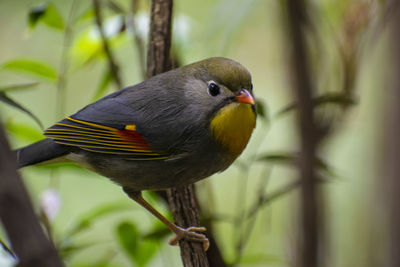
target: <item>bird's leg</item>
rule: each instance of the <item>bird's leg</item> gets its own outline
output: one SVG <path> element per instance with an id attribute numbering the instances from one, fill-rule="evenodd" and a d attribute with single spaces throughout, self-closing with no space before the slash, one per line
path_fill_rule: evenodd
<path id="1" fill-rule="evenodd" d="M 190 241 L 199 242 L 203 243 L 204 250 L 207 250 L 209 246 L 209 241 L 205 235 L 196 232 L 205 232 L 207 228 L 203 227 L 194 227 L 182 228 L 176 225 L 171 222 L 150 205 L 142 196 L 141 191 L 134 191 L 124 187 L 123 189 L 126 194 L 132 199 L 150 212 L 169 228 L 176 235 L 169 242 L 170 245 L 177 245 L 180 240 L 184 239 Z"/>

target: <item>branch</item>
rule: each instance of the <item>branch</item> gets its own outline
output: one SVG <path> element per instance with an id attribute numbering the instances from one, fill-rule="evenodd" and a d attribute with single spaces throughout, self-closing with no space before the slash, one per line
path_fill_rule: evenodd
<path id="1" fill-rule="evenodd" d="M 135 17 L 137 13 L 138 8 L 137 6 L 139 1 L 137 0 L 131 0 L 131 15 L 129 20 L 132 31 L 134 43 L 134 47 L 137 49 L 137 54 L 138 54 L 142 79 L 146 79 L 146 70 L 145 55 L 144 42 L 137 30 L 135 19 Z"/>
<path id="2" fill-rule="evenodd" d="M 4 227 L 11 242 L 12 248 L 17 255 L 19 260 L 18 266 L 23 267 L 35 266 L 50 267 L 61 267 L 63 264 L 58 255 L 56 250 L 51 242 L 45 235 L 33 210 L 30 200 L 22 182 L 16 170 L 17 166 L 5 136 L 2 126 L 0 124 L 0 217 Z"/>
<path id="3" fill-rule="evenodd" d="M 292 72 L 294 76 L 294 90 L 298 100 L 299 106 L 299 128 L 301 139 L 300 178 L 302 184 L 300 213 L 302 216 L 302 224 L 299 230 L 301 241 L 299 245 L 300 250 L 299 252 L 300 266 L 305 267 L 316 267 L 320 265 L 319 259 L 321 247 L 318 236 L 321 225 L 320 214 L 318 207 L 318 194 L 316 184 L 315 164 L 317 145 L 320 138 L 318 128 L 315 120 L 312 100 L 313 96 L 313 84 L 311 82 L 306 48 L 305 31 L 307 25 L 306 0 L 288 0 L 287 4 L 288 12 L 288 25 L 289 35 L 292 52 Z"/>
<path id="4" fill-rule="evenodd" d="M 400 78 L 398 75 L 400 68 L 400 38 L 398 34 L 398 26 L 400 22 L 400 6 L 398 0 L 395 4 L 393 1 L 393 16 L 390 22 L 391 26 L 390 31 L 392 41 L 391 46 L 392 50 L 391 59 L 393 63 L 390 68 L 391 72 L 391 81 L 389 90 L 386 95 L 384 119 L 385 117 L 384 134 L 383 138 L 384 143 L 383 152 L 384 156 L 381 162 L 384 175 L 383 180 L 379 179 L 379 183 L 383 182 L 384 188 L 383 196 L 386 201 L 382 209 L 387 210 L 388 220 L 388 239 L 389 243 L 384 247 L 388 250 L 385 262 L 381 265 L 388 266 L 400 266 L 400 254 L 397 252 L 400 245 L 400 208 L 399 204 L 400 198 L 400 166 L 399 162 L 400 154 L 400 141 L 399 137 L 400 133 Z"/>
<path id="5" fill-rule="evenodd" d="M 100 0 L 93 0 L 93 4 L 95 15 L 95 19 L 102 41 L 104 50 L 108 59 L 108 62 L 109 68 L 113 77 L 113 79 L 118 89 L 122 89 L 122 83 L 121 78 L 119 73 L 119 69 L 111 50 L 106 36 L 103 27 L 103 21 L 102 17 L 101 12 Z"/>
<path id="6" fill-rule="evenodd" d="M 73 33 L 72 29 L 71 24 L 73 24 L 73 19 L 75 12 L 76 8 L 77 0 L 73 0 L 70 8 L 67 21 L 64 32 L 62 48 L 61 57 L 58 75 L 57 86 L 56 84 L 57 89 L 57 93 L 56 106 L 57 107 L 56 114 L 56 121 L 65 116 L 66 94 L 66 77 L 69 65 L 68 58 L 68 54 L 72 39 L 73 39 Z"/>
<path id="7" fill-rule="evenodd" d="M 172 10 L 173 0 L 152 0 L 151 6 L 150 27 L 147 60 L 147 79 L 170 69 L 170 59 L 169 54 L 171 42 L 171 30 Z M 175 221 L 180 227 L 199 226 L 198 215 L 198 210 L 197 203 L 194 192 L 194 185 L 176 188 L 173 188 L 167 191 L 170 206 L 174 216 Z M 185 267 L 194 266 L 209 266 L 206 254 L 201 243 L 184 241 L 179 241 L 182 261 Z"/>
<path id="8" fill-rule="evenodd" d="M 150 24 L 149 41 L 147 55 L 147 79 L 153 76 L 169 70 L 171 66 L 170 61 L 170 57 L 169 53 L 171 44 L 171 36 L 172 14 L 172 6 L 173 0 L 152 0 L 151 9 Z"/>
<path id="9" fill-rule="evenodd" d="M 190 185 L 182 187 L 172 188 L 167 191 L 169 203 L 171 209 L 174 216 L 175 223 L 180 226 L 184 228 L 192 226 L 199 226 L 198 211 L 197 201 L 194 189 L 194 185 Z M 184 266 L 209 266 L 208 260 L 205 252 L 203 248 L 202 243 L 194 242 L 180 241 L 179 243 L 181 250 L 181 255 L 182 261 Z"/>

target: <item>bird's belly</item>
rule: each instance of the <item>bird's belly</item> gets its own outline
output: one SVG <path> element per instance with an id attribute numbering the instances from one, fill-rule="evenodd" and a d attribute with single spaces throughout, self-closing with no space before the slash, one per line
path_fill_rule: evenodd
<path id="1" fill-rule="evenodd" d="M 230 165 L 233 160 L 228 160 L 224 157 L 217 155 L 214 157 L 191 158 L 191 157 L 176 158 L 163 160 L 130 160 L 118 158 L 113 158 L 97 154 L 91 154 L 90 156 L 84 155 L 79 156 L 79 163 L 85 167 L 102 175 L 109 178 L 124 187 L 127 187 L 133 190 L 157 190 L 186 185 L 190 184 L 210 176 L 216 172 L 224 170 Z"/>

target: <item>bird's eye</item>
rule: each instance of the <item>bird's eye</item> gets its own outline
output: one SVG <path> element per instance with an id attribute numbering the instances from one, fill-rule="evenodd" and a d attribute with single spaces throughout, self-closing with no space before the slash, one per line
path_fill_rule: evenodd
<path id="1" fill-rule="evenodd" d="M 209 83 L 208 87 L 208 91 L 211 96 L 216 96 L 220 94 L 220 88 L 216 83 L 212 82 L 210 83 Z"/>

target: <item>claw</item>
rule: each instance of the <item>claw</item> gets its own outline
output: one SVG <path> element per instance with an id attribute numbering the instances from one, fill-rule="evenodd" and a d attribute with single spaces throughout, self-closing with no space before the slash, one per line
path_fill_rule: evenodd
<path id="1" fill-rule="evenodd" d="M 176 235 L 169 242 L 169 244 L 174 246 L 178 245 L 178 242 L 183 239 L 186 240 L 195 242 L 199 242 L 203 243 L 204 252 L 208 250 L 210 244 L 208 239 L 204 234 L 196 233 L 199 232 L 205 232 L 207 228 L 203 227 L 189 227 L 185 229 L 178 226 L 176 231 L 174 231 Z"/>

